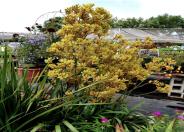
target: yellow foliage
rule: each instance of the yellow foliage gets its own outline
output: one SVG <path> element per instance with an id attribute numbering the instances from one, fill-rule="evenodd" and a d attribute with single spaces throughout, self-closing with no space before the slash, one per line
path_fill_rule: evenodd
<path id="1" fill-rule="evenodd" d="M 49 77 L 58 78 L 69 83 L 70 86 L 75 85 L 75 88 L 79 88 L 101 80 L 105 80 L 102 84 L 95 87 L 88 93 L 95 98 L 102 99 L 111 98 L 114 94 L 123 90 L 127 89 L 129 84 L 134 83 L 133 80 L 143 80 L 149 75 L 153 72 L 158 72 L 164 66 L 173 62 L 165 61 L 159 58 L 154 58 L 152 62 L 146 64 L 146 68 L 143 68 L 142 65 L 143 59 L 139 57 L 138 52 L 145 43 L 151 45 L 153 44 L 150 39 L 146 39 L 145 42 L 138 41 L 134 42 L 129 42 L 120 35 L 116 35 L 113 40 L 108 40 L 104 38 L 110 28 L 110 24 L 111 16 L 109 12 L 102 8 L 94 8 L 94 4 L 87 4 L 85 5 L 77 5 L 70 7 L 66 9 L 66 15 L 64 19 L 64 24 L 62 28 L 58 32 L 61 38 L 60 41 L 52 44 L 48 51 L 59 58 L 59 61 L 56 63 L 53 62 L 54 58 L 50 58 L 46 61 L 50 69 L 48 73 Z M 90 38 L 89 35 L 95 36 Z"/>
<path id="2" fill-rule="evenodd" d="M 157 87 L 157 91 L 161 92 L 162 93 L 168 93 L 172 90 L 171 89 L 170 85 L 166 84 L 162 82 L 157 81 L 159 80 L 155 80 L 150 83 L 156 84 L 154 85 Z"/>
<path id="3" fill-rule="evenodd" d="M 161 68 L 165 67 L 167 71 L 168 70 L 173 70 L 173 67 L 172 67 L 176 62 L 173 60 L 169 58 L 161 59 L 163 58 L 156 57 L 152 59 L 152 62 L 151 62 L 147 64 L 146 63 L 146 68 L 150 71 L 154 72 L 158 72 Z"/>

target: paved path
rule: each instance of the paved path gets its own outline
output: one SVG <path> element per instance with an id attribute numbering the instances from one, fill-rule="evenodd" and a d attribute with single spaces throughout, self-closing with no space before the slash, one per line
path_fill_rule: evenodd
<path id="1" fill-rule="evenodd" d="M 128 107 L 131 108 L 136 107 L 134 106 L 139 105 L 141 106 L 137 108 L 137 110 L 143 113 L 148 114 L 149 114 L 155 111 L 159 111 L 164 114 L 168 114 L 169 115 L 174 116 L 176 112 L 174 111 L 178 108 L 183 109 L 184 111 L 184 102 L 178 101 L 169 100 L 161 99 L 163 100 L 154 99 L 150 99 L 142 97 L 138 97 L 128 96 L 126 100 L 128 104 Z"/>

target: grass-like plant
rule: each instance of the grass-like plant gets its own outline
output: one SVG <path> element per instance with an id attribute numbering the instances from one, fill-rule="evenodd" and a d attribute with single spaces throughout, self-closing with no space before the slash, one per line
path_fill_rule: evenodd
<path id="1" fill-rule="evenodd" d="M 19 77 L 15 68 L 11 57 L 7 55 L 7 47 L 5 47 L 3 62 L 2 66 L 0 68 L 0 120 L 0 131 L 17 131 L 21 129 L 26 128 L 27 129 L 30 123 L 32 124 L 36 123 L 35 121 L 31 121 L 23 126 L 24 122 L 25 122 L 31 118 L 47 109 L 47 107 L 41 104 L 40 105 L 40 101 L 44 99 L 43 89 L 45 88 L 46 81 L 46 77 L 43 78 L 39 83 L 39 84 L 34 86 L 27 81 L 26 78 L 26 72 L 24 73 L 22 77 Z M 39 77 L 38 76 L 38 80 L 33 83 L 37 84 L 36 83 L 39 79 Z M 22 127 L 20 126 L 23 125 Z"/>

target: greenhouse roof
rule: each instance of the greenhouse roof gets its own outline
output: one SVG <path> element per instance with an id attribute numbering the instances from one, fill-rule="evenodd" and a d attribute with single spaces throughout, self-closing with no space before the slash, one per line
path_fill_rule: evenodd
<path id="1" fill-rule="evenodd" d="M 0 32 L 0 40 L 12 39 L 14 33 L 15 34 L 19 34 L 19 36 L 24 36 L 28 35 L 28 33 L 24 33 L 10 32 Z"/>
<path id="2" fill-rule="evenodd" d="M 127 39 L 131 41 L 135 41 L 137 39 L 143 40 L 147 37 L 151 37 L 154 42 L 157 43 L 171 43 L 180 44 L 184 44 L 184 29 L 144 29 L 128 28 L 118 28 L 110 30 L 109 35 L 108 37 L 112 39 L 115 34 L 120 34 L 124 36 Z"/>
<path id="3" fill-rule="evenodd" d="M 169 43 L 180 44 L 184 44 L 184 29 L 150 29 L 146 29 L 128 28 L 115 28 L 110 30 L 108 35 L 107 37 L 108 39 L 112 39 L 115 35 L 116 34 L 120 34 L 124 36 L 126 40 L 127 39 L 131 41 L 134 41 L 138 39 L 140 40 L 144 40 L 147 37 L 151 37 L 154 42 L 157 43 Z M 14 33 L 16 32 L 0 32 L 0 40 L 7 39 L 11 39 Z M 24 33 L 15 33 L 18 34 L 21 36 L 31 35 L 32 34 Z"/>

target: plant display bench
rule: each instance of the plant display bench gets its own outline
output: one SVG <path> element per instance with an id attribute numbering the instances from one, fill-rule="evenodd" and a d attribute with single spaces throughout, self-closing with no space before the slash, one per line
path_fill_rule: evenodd
<path id="1" fill-rule="evenodd" d="M 169 97 L 182 98 L 184 99 L 184 74 L 174 74 L 171 76 L 173 76 L 170 81 L 171 91 L 172 92 L 168 93 L 168 95 Z"/>

